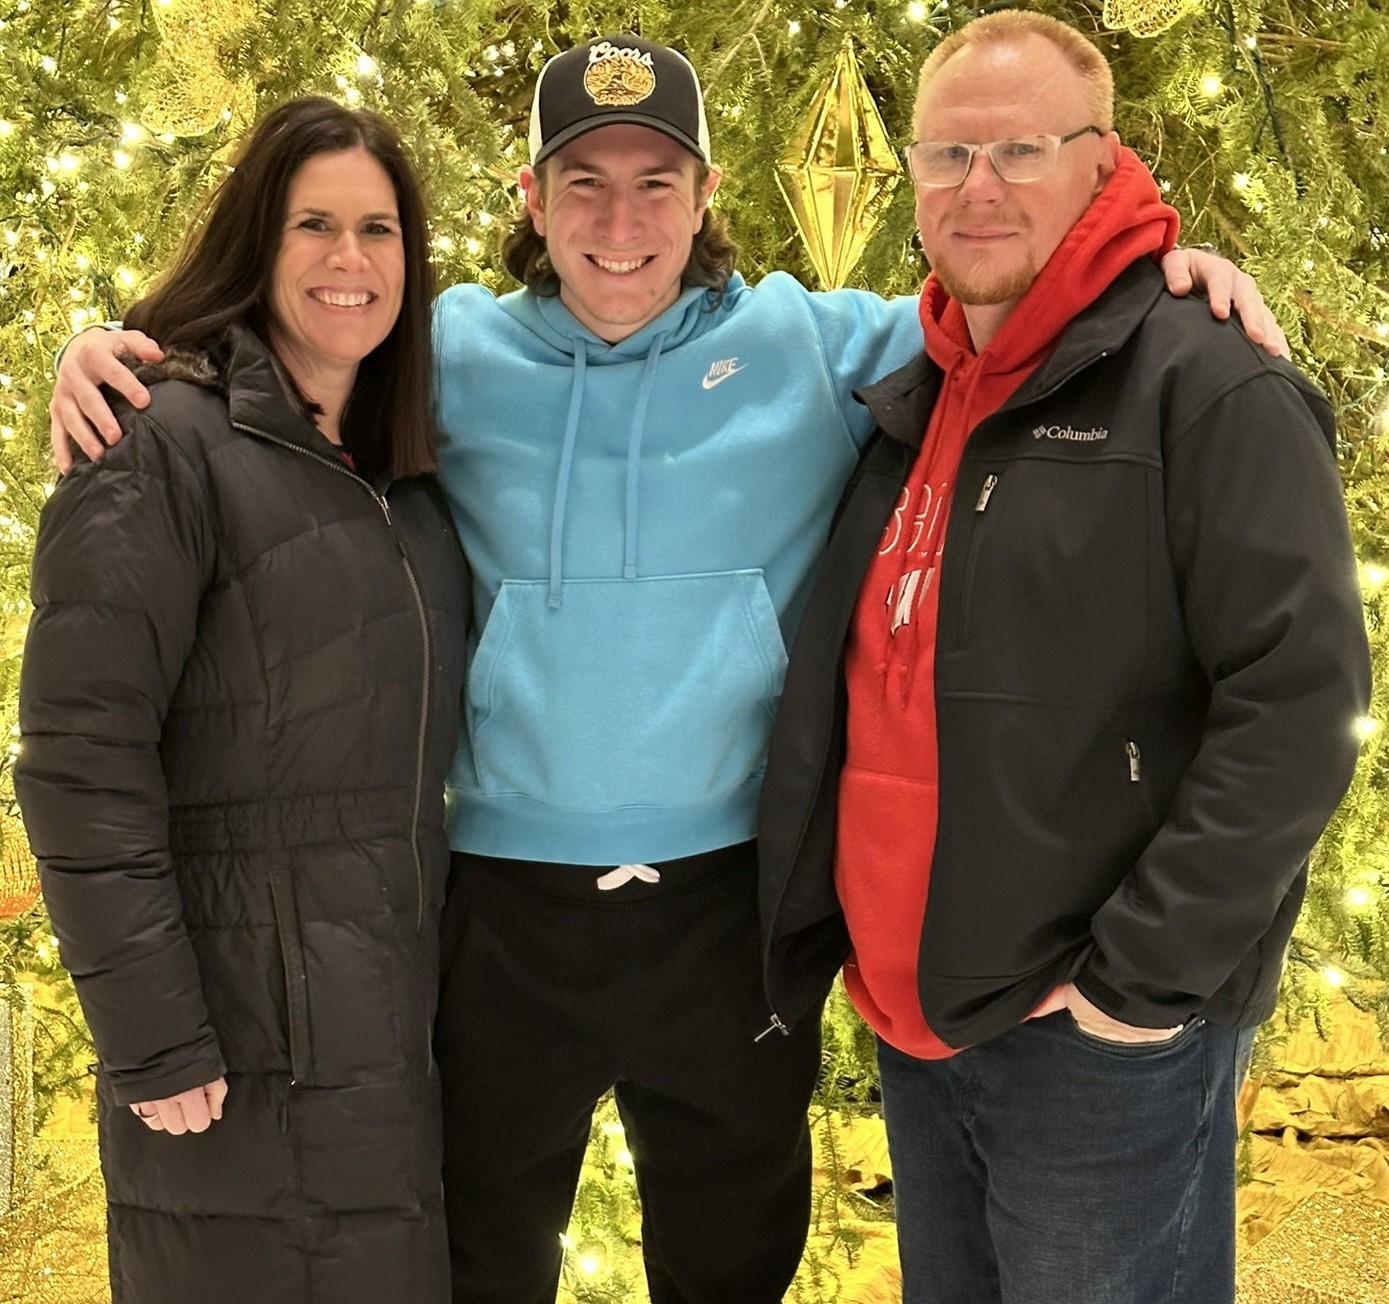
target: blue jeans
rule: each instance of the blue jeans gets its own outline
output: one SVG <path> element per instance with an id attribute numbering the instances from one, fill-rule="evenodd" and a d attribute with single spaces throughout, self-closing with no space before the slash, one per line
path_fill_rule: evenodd
<path id="1" fill-rule="evenodd" d="M 921 1061 L 878 1042 L 903 1278 L 903 1304 L 1230 1304 L 1234 1297 L 1235 1096 L 1253 1034 L 1192 1021 L 1167 1043 L 1127 1045 L 1104 1042 L 1081 1031 L 1067 1011 L 1029 1022 L 944 1061 Z"/>

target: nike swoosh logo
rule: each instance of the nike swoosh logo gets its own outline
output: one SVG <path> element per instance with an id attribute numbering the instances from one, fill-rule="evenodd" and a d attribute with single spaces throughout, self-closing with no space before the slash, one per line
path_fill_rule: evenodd
<path id="1" fill-rule="evenodd" d="M 703 388 L 707 390 L 711 389 L 736 374 L 744 368 L 740 366 L 723 372 L 716 376 L 707 375 L 703 377 L 701 383 Z"/>

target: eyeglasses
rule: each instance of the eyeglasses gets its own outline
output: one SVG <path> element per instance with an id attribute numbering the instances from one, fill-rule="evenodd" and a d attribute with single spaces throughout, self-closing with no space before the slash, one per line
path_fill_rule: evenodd
<path id="1" fill-rule="evenodd" d="M 1066 135 L 1027 135 L 980 144 L 945 141 L 917 141 L 907 147 L 906 156 L 908 170 L 915 184 L 932 188 L 947 188 L 961 185 L 968 175 L 976 153 L 985 152 L 1000 179 L 1015 184 L 1037 181 L 1051 174 L 1055 167 L 1061 145 L 1091 133 L 1102 137 L 1105 133 L 1092 124 Z"/>

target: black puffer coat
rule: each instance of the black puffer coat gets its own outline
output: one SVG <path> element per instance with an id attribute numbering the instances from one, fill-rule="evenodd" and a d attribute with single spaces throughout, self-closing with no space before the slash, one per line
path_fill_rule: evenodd
<path id="1" fill-rule="evenodd" d="M 447 864 L 442 786 L 457 734 L 469 585 L 447 509 L 428 477 L 398 481 L 382 499 L 287 402 L 264 346 L 242 331 L 212 388 L 173 380 L 153 386 L 149 410 L 121 416 L 126 436 L 98 465 L 81 464 L 61 482 L 44 512 L 33 571 L 33 615 L 23 669 L 17 788 L 53 922 L 98 1048 L 100 1129 L 115 1304 L 434 1304 L 449 1296 L 441 1206 L 438 1089 L 429 1046 L 437 982 L 436 928 Z M 173 1137 L 148 1130 L 125 1106 L 193 1088 L 227 1073 L 226 1114 L 204 1134 Z"/>

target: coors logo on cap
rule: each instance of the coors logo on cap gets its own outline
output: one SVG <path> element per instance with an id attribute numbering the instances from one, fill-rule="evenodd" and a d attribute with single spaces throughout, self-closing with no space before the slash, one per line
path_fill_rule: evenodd
<path id="1" fill-rule="evenodd" d="M 590 48 L 582 85 L 596 104 L 607 106 L 630 106 L 647 99 L 656 88 L 656 80 L 650 54 L 628 47 L 619 47 L 602 40 Z"/>
<path id="2" fill-rule="evenodd" d="M 566 144 L 599 127 L 622 123 L 648 127 L 670 137 L 706 163 L 710 161 L 709 139 L 700 87 L 693 68 L 684 56 L 667 47 L 627 34 L 599 38 L 552 57 L 541 70 L 533 99 L 529 139 L 532 164 L 540 163 Z"/>

